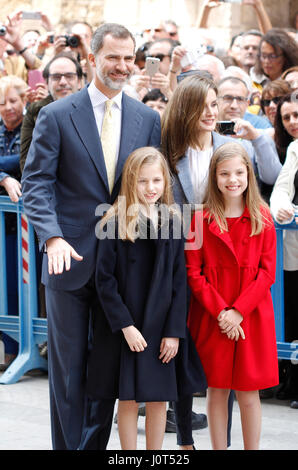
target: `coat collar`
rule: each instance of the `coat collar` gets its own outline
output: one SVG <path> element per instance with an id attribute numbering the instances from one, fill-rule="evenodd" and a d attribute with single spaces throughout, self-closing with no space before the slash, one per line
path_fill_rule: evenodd
<path id="1" fill-rule="evenodd" d="M 237 258 L 236 254 L 234 248 L 234 247 L 230 233 L 227 231 L 221 232 L 221 231 L 216 222 L 214 218 L 212 217 L 209 227 L 210 232 L 214 234 L 214 235 L 222 240 L 228 247 L 234 255 L 237 260 Z M 246 205 L 242 214 L 236 222 L 237 225 L 243 221 L 245 219 L 250 219 L 250 214 L 247 207 Z M 209 218 L 209 213 L 206 211 L 204 214 L 204 218 L 207 219 Z M 232 227 L 235 228 L 235 226 Z"/>

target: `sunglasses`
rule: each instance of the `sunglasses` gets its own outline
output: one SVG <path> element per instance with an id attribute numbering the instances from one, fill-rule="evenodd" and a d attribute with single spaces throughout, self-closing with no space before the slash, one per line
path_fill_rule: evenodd
<path id="1" fill-rule="evenodd" d="M 157 54 L 153 55 L 153 54 L 146 56 L 149 57 L 157 58 L 162 62 L 164 58 L 165 57 L 170 57 L 170 55 L 159 53 L 161 54 Z"/>
<path id="2" fill-rule="evenodd" d="M 151 33 L 149 32 L 154 31 L 156 33 L 162 32 L 164 30 L 160 28 L 149 28 L 142 30 L 146 33 Z"/>
<path id="3" fill-rule="evenodd" d="M 281 98 L 281 96 L 279 96 L 269 99 L 261 99 L 261 105 L 264 107 L 268 107 L 270 104 L 272 100 L 273 102 L 273 103 L 277 105 L 279 101 Z"/>

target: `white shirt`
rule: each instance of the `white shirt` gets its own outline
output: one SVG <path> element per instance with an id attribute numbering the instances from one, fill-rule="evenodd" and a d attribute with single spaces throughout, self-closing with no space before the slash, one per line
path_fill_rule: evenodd
<path id="1" fill-rule="evenodd" d="M 190 171 L 193 189 L 194 190 L 195 202 L 197 204 L 202 204 L 204 200 L 206 192 L 208 182 L 209 166 L 210 162 L 213 152 L 213 146 L 206 150 L 200 151 L 189 147 L 186 152 L 189 161 L 190 167 Z"/>
<path id="2" fill-rule="evenodd" d="M 109 98 L 102 93 L 95 85 L 94 81 L 92 81 L 89 86 L 88 89 L 89 96 L 91 101 L 98 130 L 99 136 L 101 135 L 101 131 L 105 109 L 105 103 Z M 113 120 L 115 128 L 116 150 L 116 161 L 118 158 L 119 150 L 120 146 L 121 128 L 121 121 L 122 99 L 122 90 L 116 96 L 112 98 L 113 102 L 112 111 Z"/>

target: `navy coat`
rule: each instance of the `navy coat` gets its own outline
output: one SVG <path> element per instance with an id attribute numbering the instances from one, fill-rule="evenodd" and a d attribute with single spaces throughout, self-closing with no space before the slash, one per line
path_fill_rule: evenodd
<path id="1" fill-rule="evenodd" d="M 94 398 L 119 398 L 123 400 L 135 400 L 139 402 L 154 401 L 176 401 L 179 396 L 205 389 L 205 378 L 200 361 L 194 347 L 186 355 L 183 338 L 189 334 L 186 327 L 187 307 L 187 290 L 183 239 L 161 239 L 159 231 L 157 240 L 138 239 L 133 243 L 128 241 L 105 239 L 99 244 L 96 265 L 96 281 L 98 294 L 103 310 L 99 308 L 94 317 L 93 341 L 89 359 L 87 386 L 87 393 Z M 141 332 L 148 344 L 143 352 L 131 352 L 121 329 L 134 324 Z M 162 337 L 180 337 L 179 351 L 176 358 L 164 365 L 159 358 Z"/>
<path id="2" fill-rule="evenodd" d="M 110 195 L 101 143 L 87 86 L 80 91 L 43 107 L 39 112 L 22 178 L 22 189 L 25 211 L 37 233 L 40 249 L 48 239 L 55 236 L 63 237 L 84 259 L 79 262 L 72 259 L 70 270 L 54 276 L 48 274 L 48 262 L 46 252 L 43 259 L 42 282 L 53 289 L 66 290 L 75 290 L 86 284 L 95 270 L 95 257 L 98 241 L 95 235 L 95 227 L 98 220 L 95 209 L 101 204 L 112 204 L 116 198 L 120 189 L 122 169 L 128 156 L 133 150 L 145 146 L 160 147 L 160 118 L 157 112 L 123 93 L 122 105 L 121 139 L 113 191 Z"/>

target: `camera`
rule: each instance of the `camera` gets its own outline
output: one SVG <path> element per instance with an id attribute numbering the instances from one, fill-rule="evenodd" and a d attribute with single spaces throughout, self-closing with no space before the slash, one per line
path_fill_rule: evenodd
<path id="1" fill-rule="evenodd" d="M 217 129 L 220 134 L 225 135 L 235 135 L 234 129 L 235 123 L 236 122 L 230 121 L 218 121 L 217 124 Z"/>
<path id="2" fill-rule="evenodd" d="M 68 46 L 72 48 L 77 48 L 80 44 L 80 40 L 77 36 L 73 35 L 65 35 L 66 42 L 66 46 Z"/>
<path id="3" fill-rule="evenodd" d="M 0 25 L 0 36 L 4 36 L 6 33 L 6 27 L 4 25 Z"/>

